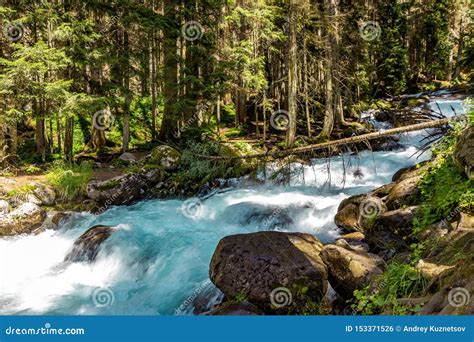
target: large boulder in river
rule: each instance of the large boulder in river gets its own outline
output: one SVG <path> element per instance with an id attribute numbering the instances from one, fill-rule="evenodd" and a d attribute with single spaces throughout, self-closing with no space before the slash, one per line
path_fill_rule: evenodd
<path id="1" fill-rule="evenodd" d="M 42 225 L 46 217 L 46 212 L 36 204 L 32 203 L 24 203 L 10 213 L 6 214 L 0 215 L 0 236 L 12 236 L 20 234 L 27 234 L 31 233 Z"/>
<path id="2" fill-rule="evenodd" d="M 463 169 L 465 173 L 469 178 L 469 179 L 474 180 L 474 126 L 469 126 L 462 132 L 459 138 L 457 143 L 455 152 L 454 157 L 457 162 Z"/>
<path id="3" fill-rule="evenodd" d="M 321 256 L 328 269 L 329 275 L 329 281 L 334 290 L 344 299 L 349 299 L 353 297 L 353 292 L 366 286 L 374 276 L 381 274 L 384 263 L 382 259 L 374 254 L 370 254 L 364 251 L 345 248 L 340 245 L 326 245 L 321 252 Z"/>
<path id="4" fill-rule="evenodd" d="M 153 149 L 150 154 L 147 158 L 147 162 L 153 164 L 162 166 L 164 170 L 172 172 L 177 170 L 181 161 L 181 153 L 175 149 L 167 145 L 162 145 Z"/>
<path id="5" fill-rule="evenodd" d="M 91 262 L 95 261 L 101 246 L 115 231 L 113 227 L 98 225 L 93 227 L 88 230 L 83 234 L 75 241 L 72 249 L 65 258 L 65 261 L 78 262 Z"/>
<path id="6" fill-rule="evenodd" d="M 106 180 L 94 180 L 89 182 L 86 189 L 88 197 L 104 207 L 115 205 L 125 205 L 130 204 L 145 197 L 146 190 L 148 190 L 149 185 L 146 177 L 140 174 L 135 174 L 131 173 Z"/>
<path id="7" fill-rule="evenodd" d="M 303 301 L 303 298 L 319 301 L 325 295 L 327 288 L 327 269 L 320 256 L 320 252 L 323 247 L 319 240 L 312 235 L 299 233 L 265 232 L 236 235 L 223 238 L 219 243 L 212 258 L 210 266 L 210 279 L 230 299 L 242 296 L 252 303 L 266 309 L 277 308 L 282 309 L 286 306 Z"/>

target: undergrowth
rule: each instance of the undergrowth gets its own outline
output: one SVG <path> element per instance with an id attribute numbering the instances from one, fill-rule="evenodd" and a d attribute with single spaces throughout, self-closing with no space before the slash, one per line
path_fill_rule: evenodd
<path id="1" fill-rule="evenodd" d="M 416 293 L 420 292 L 426 284 L 426 280 L 422 276 L 418 270 L 411 265 L 394 262 L 389 265 L 381 277 L 380 281 L 375 289 L 370 285 L 361 290 L 356 290 L 354 294 L 356 301 L 352 306 L 353 310 L 365 315 L 387 314 L 400 315 L 411 314 L 420 310 L 419 305 L 414 307 L 401 305 L 398 301 L 399 298 L 409 297 Z"/>
<path id="2" fill-rule="evenodd" d="M 75 199 L 79 195 L 85 192 L 87 182 L 92 178 L 92 166 L 89 162 L 84 162 L 79 165 L 70 164 L 62 161 L 55 161 L 48 170 L 46 177 L 50 184 L 54 186 L 59 192 L 61 197 L 66 200 L 71 201 Z"/>

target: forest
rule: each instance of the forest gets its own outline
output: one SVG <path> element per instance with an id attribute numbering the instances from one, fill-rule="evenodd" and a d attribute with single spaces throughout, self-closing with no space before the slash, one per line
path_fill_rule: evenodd
<path id="1" fill-rule="evenodd" d="M 285 129 L 281 143 L 286 147 L 329 139 L 348 127 L 356 128 L 360 113 L 371 100 L 463 84 L 472 76 L 474 42 L 468 1 L 302 1 L 65 1 L 2 1 L 1 9 L 2 30 L 0 91 L 2 95 L 3 154 L 18 154 L 39 162 L 60 158 L 72 161 L 76 154 L 84 152 L 105 152 L 145 148 L 157 140 L 184 145 L 189 141 L 215 140 L 249 135 L 263 143 Z M 23 133 L 30 131 L 34 124 L 34 136 L 22 137 Z"/>
<path id="2" fill-rule="evenodd" d="M 8 304 L 0 313 L 67 314 L 244 314 L 473 314 L 472 243 L 474 216 L 473 157 L 474 31 L 472 2 L 463 0 L 0 0 L 0 248 L 17 262 L 29 238 L 43 240 L 52 254 L 31 275 L 6 266 L 0 268 L 8 280 L 0 295 Z M 77 264 L 90 274 L 94 286 L 71 274 L 70 264 L 62 264 L 61 287 L 47 291 L 53 261 Z M 28 299 L 17 284 L 30 283 L 38 289 L 41 305 Z M 251 270 L 240 284 L 241 269 Z M 358 272 L 345 261 L 357 262 Z"/>

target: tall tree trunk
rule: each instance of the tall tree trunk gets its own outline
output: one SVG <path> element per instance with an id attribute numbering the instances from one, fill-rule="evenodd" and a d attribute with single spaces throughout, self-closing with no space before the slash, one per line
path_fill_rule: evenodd
<path id="1" fill-rule="evenodd" d="M 289 28 L 288 51 L 288 103 L 289 123 L 286 138 L 287 146 L 292 147 L 295 141 L 296 135 L 297 111 L 297 102 L 298 80 L 297 59 L 298 61 L 297 50 L 297 3 L 293 0 L 289 0 Z"/>
<path id="2" fill-rule="evenodd" d="M 124 72 L 124 95 L 125 99 L 124 104 L 123 134 L 122 148 L 122 152 L 126 152 L 129 150 L 130 132 L 130 105 L 131 101 L 130 82 L 130 69 L 129 65 L 130 61 L 129 50 L 129 40 L 128 31 L 125 29 L 123 32 L 124 62 L 123 64 Z"/>
<path id="3" fill-rule="evenodd" d="M 307 39 L 305 36 L 304 41 L 304 52 L 303 50 L 304 57 L 303 61 L 304 67 L 304 71 L 303 69 L 304 75 L 303 74 L 304 80 L 304 85 L 305 107 L 305 112 L 307 128 L 307 134 L 310 139 L 312 135 L 311 128 L 311 124 L 310 109 L 309 104 L 308 83 L 308 68 L 307 53 L 308 55 L 307 46 Z"/>
<path id="4" fill-rule="evenodd" d="M 46 148 L 45 127 L 45 123 L 43 110 L 42 99 L 38 100 L 35 99 L 33 103 L 33 109 L 35 114 L 36 126 L 35 130 L 36 148 L 37 153 L 41 158 L 43 162 L 46 160 Z"/>
<path id="5" fill-rule="evenodd" d="M 160 139 L 165 141 L 173 139 L 176 132 L 178 118 L 175 107 L 176 97 L 177 92 L 176 90 L 178 79 L 178 68 L 177 41 L 179 29 L 177 22 L 176 0 L 164 0 L 164 13 L 165 17 L 169 22 L 172 27 L 167 28 L 164 32 L 164 87 L 163 91 L 165 104 L 160 134 Z"/>
<path id="6" fill-rule="evenodd" d="M 152 138 L 154 141 L 157 137 L 156 125 L 157 109 L 157 88 L 156 81 L 157 83 L 156 74 L 156 33 L 154 27 L 151 34 L 152 38 L 151 45 L 151 59 L 150 57 L 151 65 L 151 87 L 152 109 L 152 125 L 151 129 L 152 133 Z"/>
<path id="7" fill-rule="evenodd" d="M 71 116 L 70 117 L 66 117 L 65 121 L 65 127 L 64 148 L 64 156 L 67 161 L 72 162 L 73 160 L 73 146 L 74 124 L 74 118 L 75 117 Z"/>

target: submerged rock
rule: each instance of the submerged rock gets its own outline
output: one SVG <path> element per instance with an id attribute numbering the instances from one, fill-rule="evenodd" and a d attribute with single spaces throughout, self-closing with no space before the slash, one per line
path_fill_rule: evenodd
<path id="1" fill-rule="evenodd" d="M 221 216 L 224 221 L 231 224 L 236 224 L 244 226 L 258 226 L 262 230 L 272 230 L 276 228 L 283 228 L 294 224 L 296 218 L 309 210 L 314 210 L 314 206 L 310 203 L 301 206 L 291 205 L 284 206 L 272 205 L 268 205 L 252 202 L 241 202 L 227 207 Z"/>
<path id="2" fill-rule="evenodd" d="M 96 258 L 101 246 L 115 231 L 113 227 L 97 225 L 93 227 L 88 230 L 83 234 L 75 241 L 72 249 L 65 258 L 65 261 L 78 262 L 93 262 Z"/>
<path id="3" fill-rule="evenodd" d="M 320 252 L 323 246 L 318 239 L 311 235 L 299 233 L 265 232 L 236 235 L 223 238 L 219 243 L 214 253 L 210 266 L 210 279 L 230 300 L 242 295 L 251 303 L 264 308 L 273 308 L 277 302 L 279 308 L 300 302 L 303 298 L 308 298 L 317 302 L 323 297 L 327 290 L 327 269 L 320 256 Z"/>
<path id="4" fill-rule="evenodd" d="M 32 203 L 24 203 L 10 213 L 6 214 L 0 215 L 0 236 L 12 236 L 22 234 L 27 234 L 31 233 L 42 225 L 46 217 L 46 212 L 36 204 Z"/>
<path id="5" fill-rule="evenodd" d="M 321 256 L 328 269 L 329 275 L 329 281 L 332 287 L 339 295 L 345 299 L 349 299 L 353 297 L 353 291 L 364 288 L 370 281 L 373 276 L 381 274 L 384 263 L 380 257 L 363 251 L 345 248 L 340 245 L 326 245 L 321 252 Z"/>
<path id="6" fill-rule="evenodd" d="M 70 212 L 57 212 L 53 214 L 51 218 L 52 223 L 56 225 L 57 226 L 63 223 L 69 219 L 72 215 L 72 213 Z"/>

